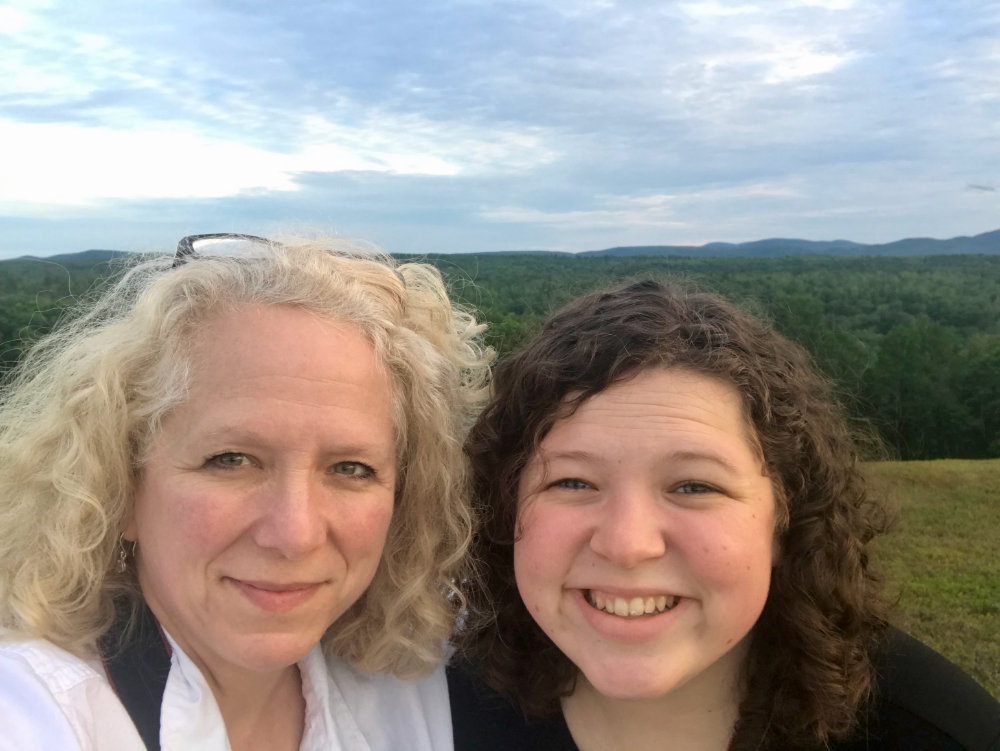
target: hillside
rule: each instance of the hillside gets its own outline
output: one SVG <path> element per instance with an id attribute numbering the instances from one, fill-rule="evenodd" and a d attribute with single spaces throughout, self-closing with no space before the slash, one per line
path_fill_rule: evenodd
<path id="1" fill-rule="evenodd" d="M 531 336 L 551 311 L 585 291 L 634 277 L 679 278 L 743 304 L 774 323 L 777 329 L 806 348 L 833 383 L 853 418 L 879 432 L 894 459 L 1000 458 L 1000 255 L 873 257 L 788 256 L 779 258 L 714 258 L 626 257 L 488 253 L 441 255 L 415 258 L 437 264 L 457 300 L 475 308 L 489 324 L 487 339 L 503 356 Z M 49 329 L 80 295 L 126 264 L 118 261 L 73 259 L 23 259 L 0 262 L 0 371 L 13 364 L 32 340 Z"/>
<path id="2" fill-rule="evenodd" d="M 579 256 L 665 256 L 746 258 L 777 257 L 795 255 L 818 255 L 840 257 L 879 256 L 915 256 L 971 254 L 1000 254 L 1000 229 L 970 237 L 965 236 L 942 240 L 929 238 L 910 238 L 883 244 L 864 244 L 844 240 L 824 241 L 813 241 L 797 239 L 773 238 L 735 244 L 716 242 L 698 246 L 627 246 L 581 252 Z"/>
<path id="3" fill-rule="evenodd" d="M 944 460 L 920 462 L 883 462 L 867 465 L 866 472 L 874 489 L 885 496 L 898 513 L 897 529 L 880 544 L 879 557 L 893 594 L 899 595 L 893 622 L 923 640 L 967 670 L 995 696 L 1000 699 L 1000 558 L 1000 460 L 976 461 Z"/>
<path id="4" fill-rule="evenodd" d="M 577 252 L 536 249 L 472 252 L 463 255 L 494 255 L 588 257 L 662 256 L 696 258 L 771 258 L 789 256 L 825 256 L 843 258 L 877 256 L 892 257 L 980 254 L 1000 255 L 1000 229 L 973 236 L 961 236 L 948 239 L 920 238 L 908 238 L 881 244 L 867 244 L 845 240 L 819 241 L 791 238 L 770 238 L 739 243 L 713 242 L 698 246 L 679 245 L 618 246 L 602 249 Z M 91 249 L 75 253 L 67 253 L 39 258 L 28 255 L 9 260 L 40 260 L 55 261 L 110 260 L 128 253 L 124 251 Z"/>

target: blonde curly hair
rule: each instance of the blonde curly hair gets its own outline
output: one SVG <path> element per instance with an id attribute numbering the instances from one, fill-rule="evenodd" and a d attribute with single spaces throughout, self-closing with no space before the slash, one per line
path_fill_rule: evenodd
<path id="1" fill-rule="evenodd" d="M 367 592 L 324 634 L 323 647 L 358 667 L 408 677 L 420 675 L 441 660 L 443 644 L 465 602 L 454 585 L 468 575 L 466 554 L 474 524 L 467 501 L 467 472 L 461 443 L 483 400 L 492 353 L 481 345 L 482 327 L 471 314 L 451 304 L 438 270 L 421 262 L 397 265 L 389 256 L 360 252 L 337 241 L 271 243 L 266 253 L 253 258 L 200 257 L 171 269 L 174 256 L 146 257 L 133 264 L 120 279 L 31 349 L 7 378 L 0 393 L 0 627 L 16 638 L 44 638 L 76 654 L 86 655 L 114 618 L 114 601 L 124 594 L 141 597 L 133 571 L 119 573 L 115 565 L 121 529 L 128 515 L 146 451 L 164 416 L 185 400 L 189 385 L 190 349 L 195 329 L 210 317 L 246 304 L 295 306 L 329 319 L 350 322 L 365 333 L 390 378 L 399 462 L 394 513 L 381 563 Z"/>

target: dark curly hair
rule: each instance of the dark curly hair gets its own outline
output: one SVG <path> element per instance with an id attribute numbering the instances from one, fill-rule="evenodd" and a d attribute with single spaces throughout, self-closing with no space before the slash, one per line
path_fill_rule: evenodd
<path id="1" fill-rule="evenodd" d="M 641 281 L 587 294 L 555 313 L 533 340 L 497 367 L 492 399 L 466 441 L 483 524 L 473 550 L 481 568 L 481 580 L 467 583 L 473 618 L 459 638 L 461 651 L 493 688 L 516 699 L 528 715 L 543 715 L 558 711 L 560 697 L 572 692 L 578 670 L 537 625 L 521 601 L 512 572 L 519 474 L 554 423 L 593 395 L 648 368 L 681 368 L 718 377 L 736 387 L 775 493 L 782 558 L 772 572 L 770 592 L 763 612 L 754 628 L 743 680 L 745 691 L 730 749 L 809 748 L 848 734 L 873 687 L 873 651 L 886 622 L 879 578 L 869 569 L 869 542 L 886 527 L 883 508 L 867 496 L 851 432 L 827 382 L 815 371 L 804 351 L 761 321 L 716 296 L 654 281 Z M 487 614 L 479 624 L 475 613 Z"/>

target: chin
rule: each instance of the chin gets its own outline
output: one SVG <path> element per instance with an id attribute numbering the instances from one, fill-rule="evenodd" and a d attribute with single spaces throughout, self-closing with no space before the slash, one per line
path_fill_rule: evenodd
<path id="1" fill-rule="evenodd" d="M 260 672 L 270 672 L 283 669 L 295 664 L 305 657 L 317 643 L 319 639 L 308 639 L 300 637 L 272 634 L 251 640 L 244 645 L 239 658 L 239 662 L 248 669 Z"/>
<path id="2" fill-rule="evenodd" d="M 648 676 L 596 674 L 592 671 L 584 676 L 593 688 L 601 695 L 612 699 L 629 700 L 656 699 L 669 693 L 680 685 L 679 681 L 670 680 L 650 680 Z"/>

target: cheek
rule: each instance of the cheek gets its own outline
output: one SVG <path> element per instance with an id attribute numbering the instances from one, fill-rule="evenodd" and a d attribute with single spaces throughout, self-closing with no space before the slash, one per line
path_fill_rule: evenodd
<path id="1" fill-rule="evenodd" d="M 549 600 L 547 582 L 549 578 L 530 545 L 526 548 L 521 542 L 516 542 L 514 548 L 514 570 L 515 580 L 518 592 L 525 607 L 535 620 L 544 623 L 545 603 Z"/>
<path id="2" fill-rule="evenodd" d="M 514 572 L 517 586 L 526 607 L 535 615 L 544 602 L 559 595 L 565 575 L 571 566 L 573 558 L 569 541 L 570 531 L 562 517 L 533 509 L 518 519 L 519 535 L 513 546 Z"/>
<path id="3" fill-rule="evenodd" d="M 133 526 L 139 545 L 147 548 L 158 547 L 193 550 L 210 550 L 227 544 L 241 533 L 241 521 L 232 504 L 223 496 L 217 493 L 201 492 L 178 492 L 172 493 L 158 492 L 156 487 L 146 487 L 136 497 L 133 514 Z"/>
<path id="4" fill-rule="evenodd" d="M 354 558 L 370 558 L 376 560 L 380 559 L 384 549 L 393 514 L 393 505 L 391 499 L 385 502 L 373 503 L 350 514 L 339 513 L 332 516 L 327 526 L 334 531 L 345 551 Z"/>
<path id="5" fill-rule="evenodd" d="M 540 569 L 537 553 L 537 527 L 532 524 L 525 524 L 526 519 L 519 515 L 517 522 L 517 529 L 515 541 L 513 547 L 513 564 L 515 581 L 522 598 L 529 610 L 533 610 L 533 604 L 535 597 L 535 588 L 542 573 Z"/>
<path id="6" fill-rule="evenodd" d="M 765 597 L 775 554 L 773 531 L 767 520 L 749 519 L 743 520 L 729 520 L 725 523 L 713 525 L 691 531 L 686 540 L 686 547 L 704 583 L 711 586 L 727 590 L 745 590 L 747 594 L 758 593 L 763 588 Z"/>
<path id="7" fill-rule="evenodd" d="M 376 541 L 379 549 L 379 556 L 381 556 L 381 551 L 385 544 L 392 519 L 393 513 L 393 508 L 391 503 L 380 510 L 373 512 L 365 528 L 369 531 L 370 537 Z"/>
<path id="8" fill-rule="evenodd" d="M 538 568 L 533 553 L 532 545 L 530 539 L 526 541 L 520 536 L 513 546 L 513 565 L 515 581 L 522 598 L 529 607 L 534 596 L 532 589 L 538 578 Z"/>
<path id="9" fill-rule="evenodd" d="M 247 520 L 240 518 L 238 514 L 225 512 L 219 509 L 209 510 L 202 504 L 186 504 L 174 509 L 167 522 L 175 525 L 175 532 L 170 536 L 182 538 L 181 546 L 206 551 L 212 551 L 224 549 L 243 534 L 248 525 Z"/>

